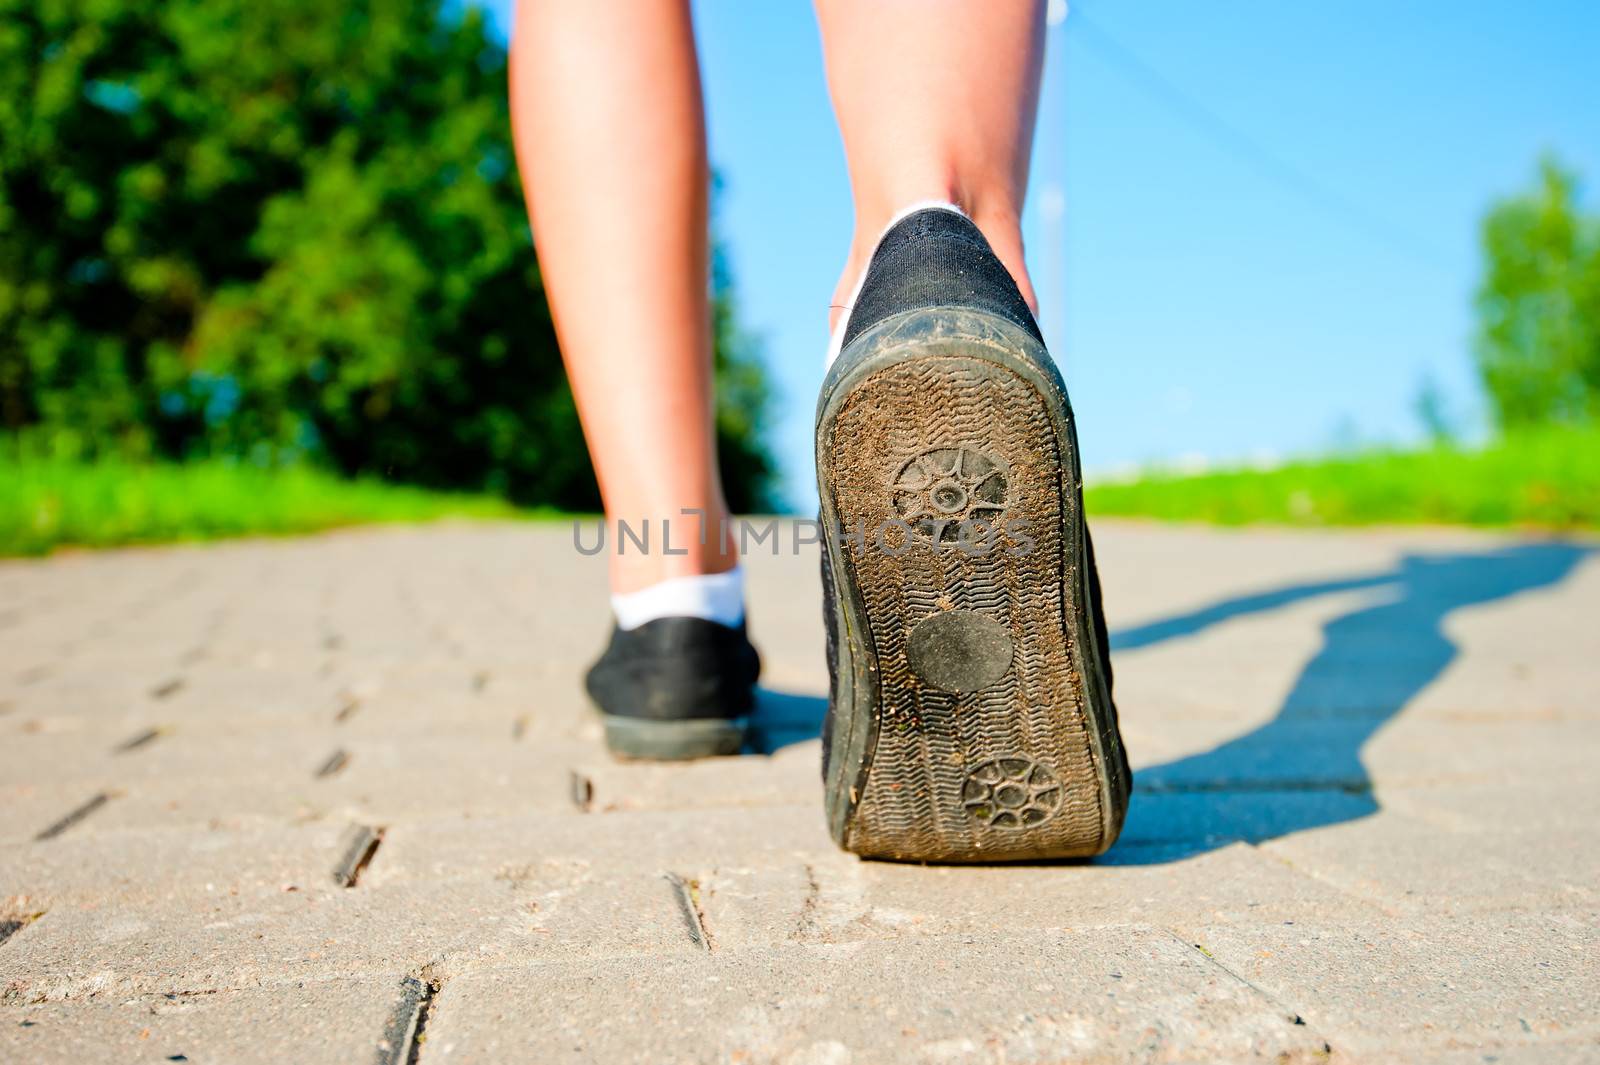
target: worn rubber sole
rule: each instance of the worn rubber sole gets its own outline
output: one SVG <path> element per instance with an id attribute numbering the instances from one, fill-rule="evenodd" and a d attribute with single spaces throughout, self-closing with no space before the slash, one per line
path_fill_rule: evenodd
<path id="1" fill-rule="evenodd" d="M 743 719 L 690 719 L 678 721 L 661 721 L 602 714 L 607 748 L 620 758 L 656 760 L 683 760 L 739 754 L 742 749 L 747 729 Z"/>
<path id="2" fill-rule="evenodd" d="M 1105 674 L 1094 639 L 1077 453 L 1071 414 L 1057 369 L 1034 338 L 1001 318 L 960 308 L 928 308 L 892 316 L 851 342 L 830 371 L 818 407 L 817 460 L 825 542 L 833 579 L 838 656 L 826 793 L 830 829 L 841 846 L 867 857 L 946 862 L 987 862 L 1087 856 L 1103 852 L 1116 839 L 1126 811 L 1129 777 Z"/>

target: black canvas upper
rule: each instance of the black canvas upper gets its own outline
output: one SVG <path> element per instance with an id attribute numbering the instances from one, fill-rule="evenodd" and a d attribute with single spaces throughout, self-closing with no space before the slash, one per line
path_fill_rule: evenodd
<path id="1" fill-rule="evenodd" d="M 695 617 L 670 617 L 653 620 L 632 630 L 614 629 L 608 647 L 586 675 L 586 689 L 602 712 L 615 716 L 661 721 L 700 719 L 731 719 L 747 716 L 753 707 L 753 690 L 761 668 L 758 654 L 747 637 L 744 625 L 731 627 Z"/>
<path id="2" fill-rule="evenodd" d="M 844 346 L 882 320 L 905 311 L 934 306 L 961 306 L 990 313 L 1015 323 L 1043 343 L 1042 333 L 1014 280 L 994 252 L 978 227 L 962 214 L 941 207 L 915 211 L 892 226 L 879 242 L 849 317 L 843 340 Z"/>

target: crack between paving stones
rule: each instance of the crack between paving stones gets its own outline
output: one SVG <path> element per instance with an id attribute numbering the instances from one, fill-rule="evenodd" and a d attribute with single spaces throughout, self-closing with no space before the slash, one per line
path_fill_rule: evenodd
<path id="1" fill-rule="evenodd" d="M 371 863 L 384 839 L 387 830 L 386 826 L 353 825 L 346 833 L 347 842 L 343 855 L 331 874 L 335 882 L 346 889 L 356 887 L 362 874 Z"/>
<path id="2" fill-rule="evenodd" d="M 662 875 L 672 887 L 675 899 L 684 918 L 691 941 L 702 950 L 709 953 L 714 949 L 713 942 L 708 930 L 700 902 L 700 882 L 696 879 L 683 877 L 675 873 L 669 872 Z"/>
<path id="3" fill-rule="evenodd" d="M 804 867 L 807 884 L 806 894 L 801 907 L 792 938 L 803 941 L 810 941 L 821 938 L 822 927 L 820 914 L 821 896 L 821 887 L 814 865 L 806 863 Z"/>
<path id="4" fill-rule="evenodd" d="M 1329 887 L 1345 898 L 1363 906 L 1369 907 L 1388 918 L 1400 917 L 1402 911 L 1387 904 L 1387 900 L 1377 896 L 1363 894 L 1329 877 L 1315 867 L 1303 867 L 1284 855 L 1263 847 L 1261 843 L 1271 841 L 1247 841 L 1252 850 L 1264 858 L 1278 863 L 1295 875 Z"/>
<path id="5" fill-rule="evenodd" d="M 113 748 L 113 753 L 121 754 L 131 752 L 148 745 L 163 735 L 163 728 L 149 728 L 137 734 Z"/>
<path id="6" fill-rule="evenodd" d="M 426 1038 L 426 1032 L 438 996 L 442 989 L 443 981 L 433 976 L 428 965 L 416 975 L 406 976 L 401 983 L 401 996 L 390 1016 L 377 1046 L 376 1065 L 418 1065 Z"/>
<path id="7" fill-rule="evenodd" d="M 34 913 L 22 914 L 14 914 L 0 919 L 0 945 L 3 945 L 19 932 L 44 916 L 47 910 L 40 910 Z"/>
<path id="8" fill-rule="evenodd" d="M 1219 960 L 1201 944 L 1192 942 L 1173 929 L 1164 927 L 1162 931 L 1187 948 L 1196 952 L 1208 963 L 1252 990 L 1280 1012 L 1282 1016 L 1294 1026 L 1305 1027 L 1310 1031 L 1309 1026 L 1301 1013 L 1291 1008 L 1275 996 Z M 1332 1055 L 1332 1045 L 1323 1037 L 1322 1042 L 1322 1053 Z M 1322 1038 L 1319 1032 L 1312 1031 L 1313 1037 Z"/>
<path id="9" fill-rule="evenodd" d="M 149 694 L 152 699 L 161 700 L 169 697 L 181 690 L 185 685 L 185 680 L 181 675 L 164 681 L 152 689 Z"/>
<path id="10" fill-rule="evenodd" d="M 101 791 L 87 801 L 38 833 L 34 838 L 36 842 L 43 842 L 56 838 L 85 819 L 110 801 L 113 796 L 111 792 Z"/>
<path id="11" fill-rule="evenodd" d="M 335 775 L 342 771 L 349 764 L 350 756 L 346 750 L 341 748 L 334 751 L 315 772 L 315 778 L 327 778 Z"/>
<path id="12" fill-rule="evenodd" d="M 570 773 L 571 800 L 580 812 L 588 813 L 592 812 L 593 795 L 594 791 L 591 778 L 575 770 Z"/>

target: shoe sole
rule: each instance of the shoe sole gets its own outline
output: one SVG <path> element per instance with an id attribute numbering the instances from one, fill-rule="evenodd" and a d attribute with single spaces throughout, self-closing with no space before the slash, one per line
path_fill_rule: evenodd
<path id="1" fill-rule="evenodd" d="M 671 761 L 740 754 L 746 735 L 746 723 L 740 719 L 691 719 L 676 721 L 658 721 L 601 713 L 607 747 L 617 758 Z"/>
<path id="2" fill-rule="evenodd" d="M 1126 811 L 1129 775 L 1093 633 L 1077 451 L 1070 407 L 1054 364 L 1034 337 L 995 315 L 942 306 L 907 312 L 884 321 L 853 341 L 831 369 L 818 404 L 817 459 L 825 543 L 832 569 L 839 655 L 826 789 L 829 829 L 843 848 L 867 857 L 943 862 L 987 862 L 1091 856 L 1115 841 Z"/>

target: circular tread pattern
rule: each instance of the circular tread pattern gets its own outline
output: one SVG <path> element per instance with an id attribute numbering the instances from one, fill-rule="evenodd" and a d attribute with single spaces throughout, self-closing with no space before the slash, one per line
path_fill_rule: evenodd
<path id="1" fill-rule="evenodd" d="M 964 522 L 994 527 L 1009 502 L 1009 475 L 1004 463 L 994 456 L 970 446 L 926 450 L 901 465 L 894 475 L 892 489 L 896 514 L 926 540 L 941 546 L 961 542 Z"/>
<path id="2" fill-rule="evenodd" d="M 1060 809 L 1063 799 L 1061 786 L 1054 772 L 1047 765 L 1021 755 L 1002 757 L 983 762 L 968 773 L 962 792 L 962 805 L 974 819 L 991 828 L 1027 828 L 1043 823 Z"/>

